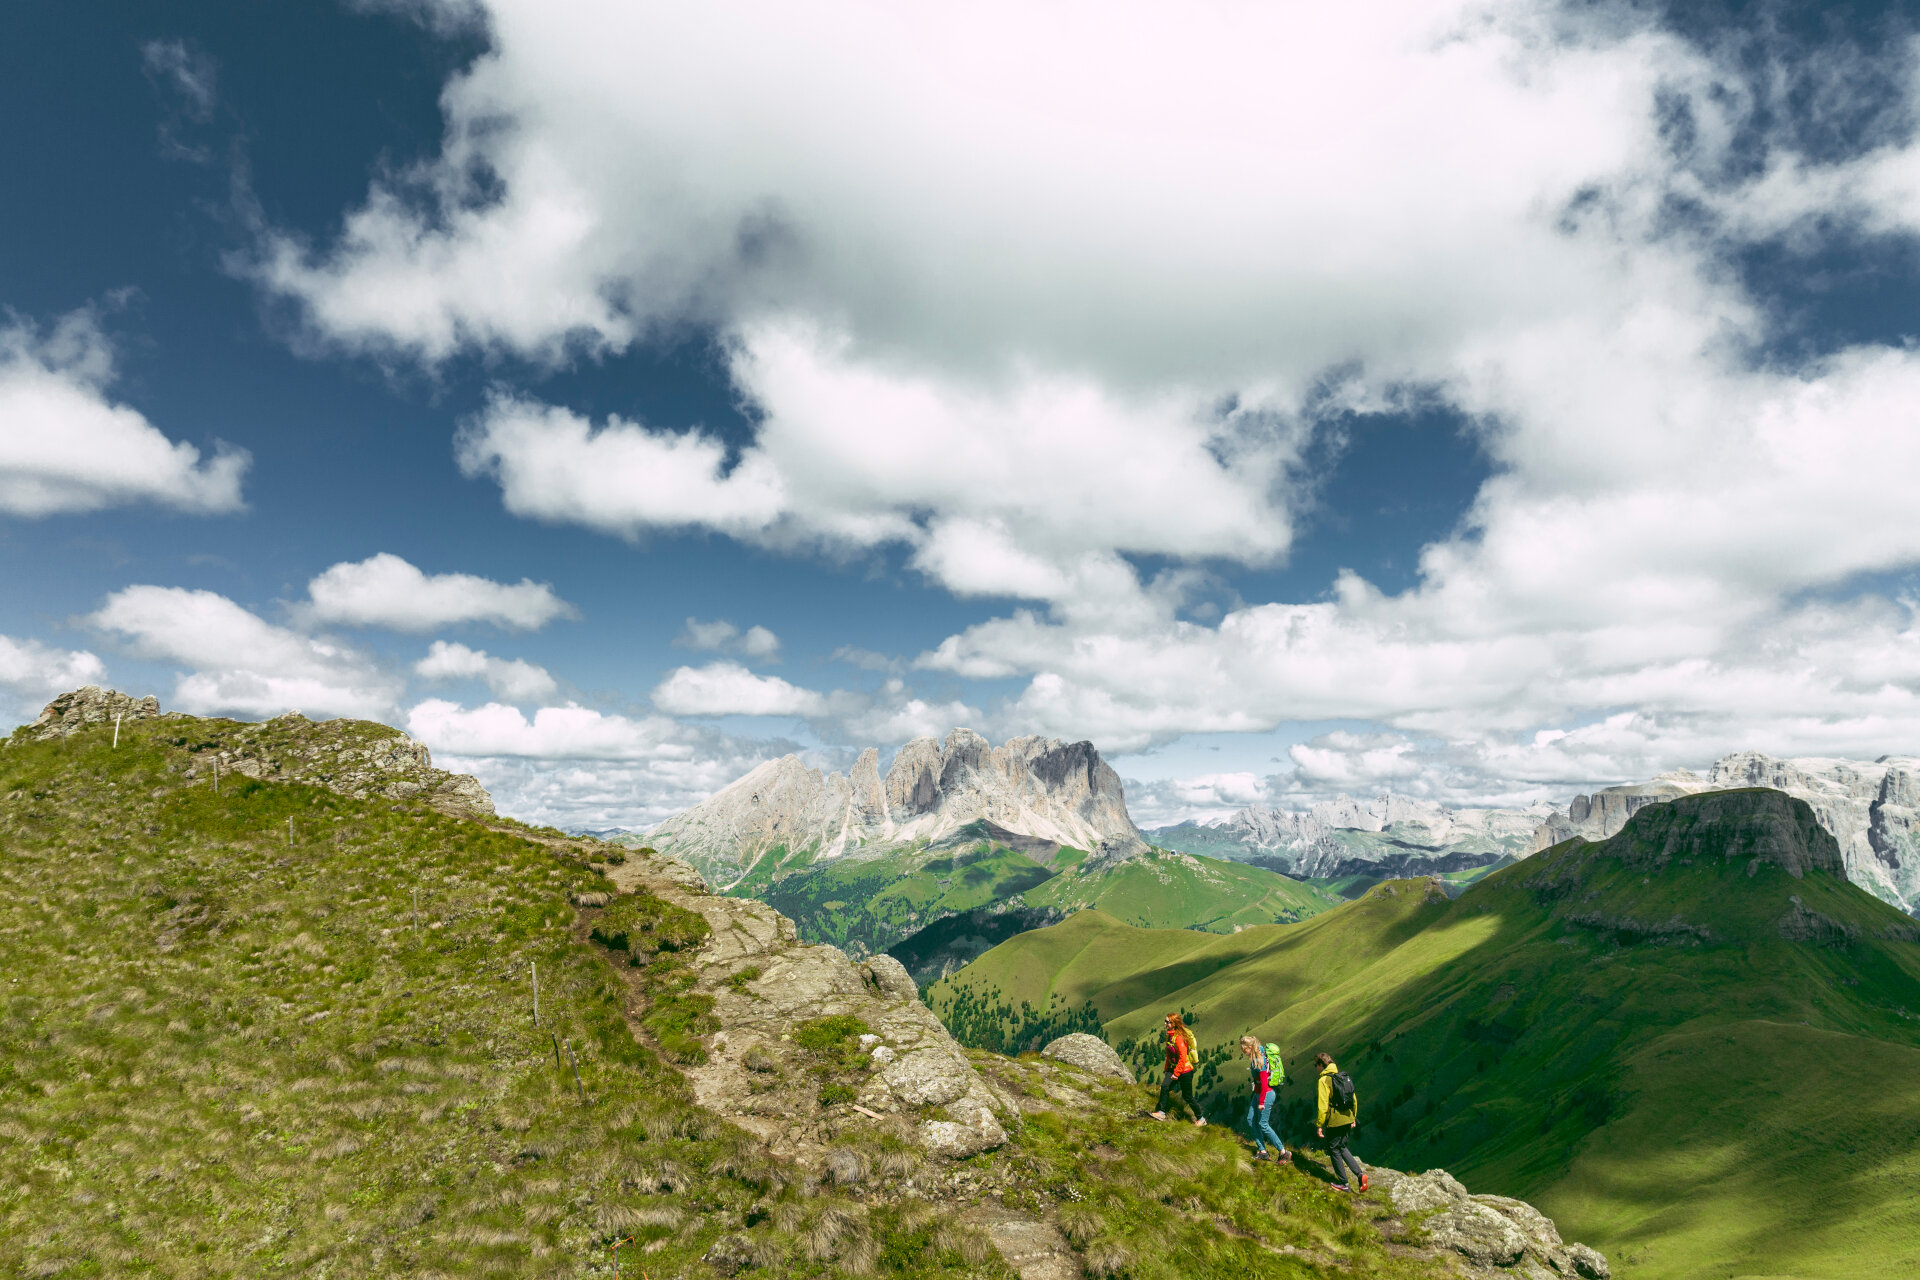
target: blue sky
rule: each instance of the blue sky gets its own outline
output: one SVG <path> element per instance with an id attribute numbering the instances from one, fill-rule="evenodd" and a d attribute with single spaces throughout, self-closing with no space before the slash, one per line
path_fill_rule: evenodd
<path id="1" fill-rule="evenodd" d="M 64 6 L 30 1 L 0 18 L 0 308 L 0 697 L 16 720 L 85 679 L 201 713 L 370 715 L 407 727 L 530 819 L 646 827 L 774 753 L 803 749 L 824 765 L 954 727 L 1091 739 L 1117 761 L 1143 823 L 1390 787 L 1463 804 L 1524 800 L 1706 763 L 1729 749 L 1867 757 L 1917 749 L 1920 648 L 1915 622 L 1920 186 L 1914 13 L 1898 8 L 1397 3 L 1346 15 L 1308 6 L 982 5 L 881 14 L 862 6 L 532 4 L 523 0 Z"/>

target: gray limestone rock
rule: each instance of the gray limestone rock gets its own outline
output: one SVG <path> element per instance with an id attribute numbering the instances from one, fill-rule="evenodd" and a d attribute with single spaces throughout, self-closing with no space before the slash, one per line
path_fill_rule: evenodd
<path id="1" fill-rule="evenodd" d="M 969 729 L 955 729 L 942 744 L 926 737 L 906 743 L 882 778 L 876 750 L 863 752 L 849 775 L 812 770 L 796 754 L 763 764 L 705 801 L 657 826 L 647 837 L 654 846 L 686 859 L 723 884 L 734 883 L 772 849 L 814 850 L 818 859 L 872 854 L 922 841 L 933 842 L 980 821 L 1019 835 L 1117 858 L 1142 854 L 1148 846 L 1127 813 L 1121 780 L 1090 744 L 1022 736 L 995 747 Z"/>
<path id="2" fill-rule="evenodd" d="M 880 1131 L 918 1144 L 931 1154 L 960 1159 L 1003 1145 L 1007 1136 L 995 1113 L 1014 1115 L 1013 1105 L 980 1077 L 963 1051 L 925 1005 L 899 962 L 879 956 L 857 964 L 836 947 L 800 945 L 791 920 L 758 901 L 696 893 L 658 873 L 658 860 L 632 856 L 609 873 L 623 891 L 642 887 L 705 917 L 712 931 L 707 941 L 687 958 L 696 975 L 695 990 L 714 999 L 713 1013 L 723 1029 L 709 1039 L 707 1060 L 684 1068 L 696 1102 L 761 1137 L 776 1154 L 833 1172 L 827 1162 L 838 1135 Z M 829 1016 L 854 1016 L 867 1026 L 865 1073 L 853 1105 L 820 1106 L 813 1061 L 792 1039 L 797 1026 Z M 734 977 L 749 967 L 760 971 L 751 981 L 735 984 Z"/>
<path id="3" fill-rule="evenodd" d="M 1504 1214 L 1485 1204 L 1470 1199 L 1454 1203 L 1425 1222 L 1424 1227 L 1433 1243 L 1458 1253 L 1469 1261 L 1482 1266 L 1505 1267 L 1517 1263 L 1527 1251 L 1528 1239 L 1523 1230 Z"/>
<path id="4" fill-rule="evenodd" d="M 59 696 L 51 701 L 27 730 L 27 736 L 35 740 L 45 740 L 69 734 L 87 726 L 113 724 L 117 718 L 123 723 L 160 717 L 162 713 L 157 698 L 150 696 L 135 698 L 117 691 L 89 685 Z"/>
<path id="5" fill-rule="evenodd" d="M 1129 1084 L 1135 1083 L 1135 1076 L 1113 1048 L 1100 1038 L 1089 1033 L 1077 1032 L 1055 1039 L 1041 1050 L 1042 1055 L 1076 1066 L 1092 1074 L 1121 1080 Z"/>
<path id="6" fill-rule="evenodd" d="M 1588 1280 L 1610 1280 L 1610 1269 L 1606 1258 L 1596 1250 L 1582 1244 L 1575 1243 L 1566 1246 L 1565 1252 L 1575 1268 L 1576 1274 Z"/>
<path id="7" fill-rule="evenodd" d="M 1397 1212 L 1408 1214 L 1450 1207 L 1469 1198 L 1466 1189 L 1444 1169 L 1433 1169 L 1419 1175 L 1405 1174 L 1379 1167 L 1370 1170 L 1371 1178 L 1387 1192 Z"/>

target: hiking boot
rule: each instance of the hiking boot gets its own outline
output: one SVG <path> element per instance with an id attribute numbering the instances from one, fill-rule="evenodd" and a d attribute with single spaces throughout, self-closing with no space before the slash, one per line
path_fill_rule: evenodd
<path id="1" fill-rule="evenodd" d="M 1265 1150 L 1259 1150 L 1252 1154 L 1251 1159 L 1256 1162 L 1263 1162 L 1270 1159 Z"/>
<path id="2" fill-rule="evenodd" d="M 1366 1174 L 1362 1174 L 1359 1185 L 1359 1192 L 1366 1192 L 1369 1188 L 1369 1179 Z"/>
<path id="3" fill-rule="evenodd" d="M 1151 1118 L 1157 1121 L 1163 1121 L 1167 1119 L 1166 1113 L 1160 1111 L 1149 1113 Z"/>
<path id="4" fill-rule="evenodd" d="M 1198 1118 L 1193 1121 L 1195 1127 L 1203 1127 L 1207 1125 L 1207 1120 L 1203 1118 Z"/>
<path id="5" fill-rule="evenodd" d="M 1331 1184 L 1330 1190 L 1340 1192 L 1351 1192 L 1352 1188 L 1345 1182 Z"/>
<path id="6" fill-rule="evenodd" d="M 1293 1160 L 1293 1154 L 1289 1151 L 1283 1150 L 1278 1153 L 1276 1158 L 1278 1162 L 1291 1164 Z"/>

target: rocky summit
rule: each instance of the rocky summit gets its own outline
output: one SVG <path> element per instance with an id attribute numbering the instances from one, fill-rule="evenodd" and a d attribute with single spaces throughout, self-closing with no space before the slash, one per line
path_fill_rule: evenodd
<path id="1" fill-rule="evenodd" d="M 811 851 L 820 859 L 880 852 L 910 844 L 937 841 L 979 821 L 1009 832 L 1119 860 L 1148 848 L 1127 812 L 1121 780 L 1089 742 L 1068 743 L 1041 737 L 1017 737 L 996 748 L 974 731 L 958 727 L 942 742 L 922 737 L 905 744 L 882 776 L 877 749 L 862 751 L 849 775 L 810 768 L 797 754 L 766 762 L 702 803 L 658 825 L 648 836 L 650 844 L 692 863 L 720 885 L 737 881 L 771 850 Z"/>
<path id="2" fill-rule="evenodd" d="M 1682 796 L 1711 791 L 1764 787 L 1806 802 L 1818 823 L 1837 841 L 1847 879 L 1910 914 L 1920 910 L 1920 757 L 1887 757 L 1870 762 L 1828 758 L 1781 759 L 1745 750 L 1720 758 L 1704 777 L 1684 769 L 1659 776 L 1647 783 L 1616 787 L 1576 797 L 1542 823 L 1533 841 L 1536 852 L 1575 836 L 1602 841 L 1619 832 L 1640 808 Z"/>

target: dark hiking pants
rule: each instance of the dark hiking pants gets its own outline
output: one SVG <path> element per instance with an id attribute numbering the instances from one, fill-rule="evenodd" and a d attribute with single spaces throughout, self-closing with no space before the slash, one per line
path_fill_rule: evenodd
<path id="1" fill-rule="evenodd" d="M 1189 1112 L 1197 1119 L 1200 1114 L 1193 1098 L 1193 1082 L 1194 1072 L 1190 1071 L 1176 1077 L 1169 1075 L 1163 1075 L 1157 1111 L 1167 1114 L 1169 1103 L 1176 1091 L 1183 1099 Z"/>
<path id="2" fill-rule="evenodd" d="M 1365 1173 L 1360 1163 L 1348 1149 L 1353 1125 L 1329 1126 L 1325 1129 L 1325 1143 L 1335 1182 L 1348 1183 L 1357 1188 Z"/>

